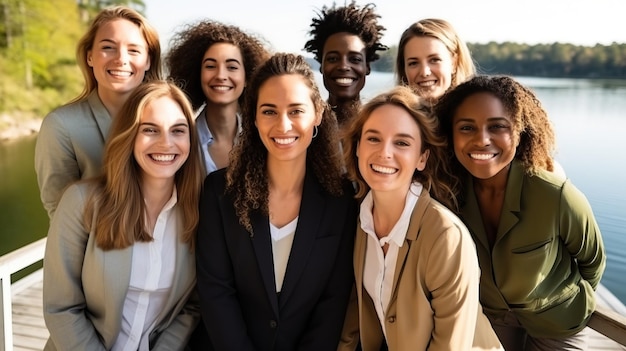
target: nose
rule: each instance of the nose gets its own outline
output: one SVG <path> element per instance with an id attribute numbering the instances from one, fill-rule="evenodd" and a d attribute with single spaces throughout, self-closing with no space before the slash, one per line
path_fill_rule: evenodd
<path id="1" fill-rule="evenodd" d="M 126 65 L 129 63 L 129 58 L 130 56 L 127 49 L 121 48 L 118 52 L 118 56 L 117 58 L 120 64 L 125 66 Z"/>
<path id="2" fill-rule="evenodd" d="M 348 60 L 348 57 L 343 57 L 341 60 L 340 64 L 339 69 L 343 71 L 349 71 L 350 69 L 350 64 Z"/>
<path id="3" fill-rule="evenodd" d="M 430 68 L 428 64 L 422 64 L 420 67 L 420 68 L 419 72 L 422 77 L 426 77 L 430 75 L 431 73 L 431 72 Z"/>
<path id="4" fill-rule="evenodd" d="M 279 117 L 278 124 L 277 128 L 279 132 L 284 133 L 289 132 L 292 128 L 292 123 L 287 113 L 281 113 Z"/>
<path id="5" fill-rule="evenodd" d="M 172 136 L 168 133 L 160 133 L 158 140 L 158 145 L 163 146 L 170 146 L 172 142 Z"/>
<path id="6" fill-rule="evenodd" d="M 385 159 L 390 159 L 393 153 L 393 145 L 390 144 L 392 143 L 384 142 L 380 144 L 379 157 Z"/>
<path id="7" fill-rule="evenodd" d="M 490 142 L 491 136 L 487 128 L 487 127 L 483 128 L 478 129 L 474 136 L 474 140 L 475 145 L 483 147 L 486 146 L 490 145 Z"/>
<path id="8" fill-rule="evenodd" d="M 224 80 L 227 79 L 227 73 L 228 69 L 223 65 L 218 65 L 217 70 L 216 78 Z"/>

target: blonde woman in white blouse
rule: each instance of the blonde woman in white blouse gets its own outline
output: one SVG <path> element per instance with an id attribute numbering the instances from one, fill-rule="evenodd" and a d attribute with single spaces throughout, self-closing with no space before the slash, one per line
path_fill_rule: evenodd
<path id="1" fill-rule="evenodd" d="M 63 195 L 50 226 L 44 261 L 44 283 L 43 288 L 44 318 L 51 335 L 44 350 L 183 350 L 199 319 L 197 302 L 189 299 L 195 287 L 195 260 L 193 249 L 198 218 L 197 204 L 200 190 L 202 170 L 192 111 L 184 93 L 171 83 L 153 81 L 142 85 L 133 92 L 114 121 L 104 153 L 104 170 L 102 176 L 71 185 Z"/>

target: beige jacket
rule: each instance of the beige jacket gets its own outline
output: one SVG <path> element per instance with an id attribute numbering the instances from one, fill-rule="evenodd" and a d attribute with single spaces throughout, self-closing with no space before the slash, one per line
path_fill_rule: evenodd
<path id="1" fill-rule="evenodd" d="M 423 190 L 413 211 L 405 241 L 398 253 L 392 296 L 386 314 L 387 343 L 390 351 L 443 350 L 457 351 L 468 350 L 504 350 L 479 304 L 479 286 L 480 272 L 474 243 L 467 229 L 453 213 L 430 197 L 427 191 Z M 372 300 L 363 286 L 363 280 L 367 235 L 358 225 L 354 255 L 354 263 L 356 282 L 356 298 L 351 303 L 338 350 L 354 350 L 360 336 L 362 351 L 379 351 L 384 336 Z"/>
<path id="2" fill-rule="evenodd" d="M 44 260 L 43 302 L 45 322 L 51 336 L 43 350 L 103 350 L 111 348 L 121 328 L 123 307 L 130 280 L 132 256 L 132 247 L 118 250 L 103 251 L 96 245 L 93 233 L 85 232 L 82 217 L 87 190 L 87 183 L 71 185 L 63 196 L 50 226 Z M 156 326 L 150 337 L 151 350 L 183 350 L 200 317 L 198 299 L 190 300 L 190 296 L 196 296 L 195 256 L 187 244 L 177 241 L 174 280 L 166 305 L 158 317 Z"/>

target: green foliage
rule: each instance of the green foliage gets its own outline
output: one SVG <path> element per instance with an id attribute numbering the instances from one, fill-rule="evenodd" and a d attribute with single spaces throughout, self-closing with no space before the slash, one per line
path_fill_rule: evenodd
<path id="1" fill-rule="evenodd" d="M 1 0 L 0 5 L 0 36 L 4 39 L 0 40 L 0 112 L 13 114 L 43 116 L 52 109 L 71 99 L 79 93 L 82 86 L 82 78 L 75 61 L 75 49 L 77 41 L 84 30 L 84 26 L 79 19 L 75 0 L 55 0 L 54 2 L 37 0 Z"/>

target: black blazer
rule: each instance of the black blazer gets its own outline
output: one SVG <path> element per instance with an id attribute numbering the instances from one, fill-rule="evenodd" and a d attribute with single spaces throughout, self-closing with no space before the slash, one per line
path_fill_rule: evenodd
<path id="1" fill-rule="evenodd" d="M 335 197 L 325 192 L 309 169 L 306 174 L 297 227 L 280 295 L 276 293 L 270 232 L 268 217 L 258 212 L 252 214 L 253 237 L 240 225 L 234 209 L 232 198 L 224 195 L 225 184 L 224 169 L 212 173 L 206 178 L 200 202 L 200 219 L 196 251 L 198 282 L 202 316 L 212 345 L 207 350 L 254 350 L 283 351 L 306 350 L 336 350 L 344 320 L 348 301 L 354 280 L 352 259 L 357 213 L 357 205 L 351 184 L 346 181 L 343 196 Z"/>

